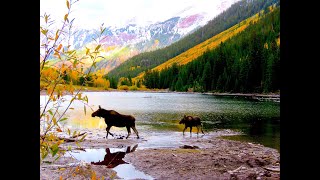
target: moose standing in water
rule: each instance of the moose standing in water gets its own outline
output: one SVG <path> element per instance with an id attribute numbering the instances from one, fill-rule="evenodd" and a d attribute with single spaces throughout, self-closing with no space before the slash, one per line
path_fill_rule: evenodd
<path id="1" fill-rule="evenodd" d="M 193 126 L 197 127 L 197 135 L 199 132 L 199 128 L 201 128 L 201 132 L 204 134 L 201 121 L 199 117 L 195 116 L 194 117 L 190 116 L 188 116 L 184 115 L 184 116 L 179 123 L 180 124 L 185 124 L 185 127 L 183 131 L 183 136 L 185 131 L 189 126 L 190 128 L 190 135 L 191 137 L 192 128 Z"/>
<path id="2" fill-rule="evenodd" d="M 100 104 L 99 106 L 99 109 L 96 111 L 92 113 L 92 117 L 99 116 L 97 117 L 104 118 L 105 120 L 106 125 L 107 123 L 107 127 L 106 129 L 107 133 L 106 138 L 108 138 L 108 134 L 112 135 L 113 137 L 113 134 L 109 132 L 109 131 L 112 126 L 121 127 L 126 127 L 128 132 L 126 139 L 130 136 L 131 132 L 130 128 L 132 128 L 135 133 L 136 133 L 138 139 L 139 137 L 138 132 L 135 127 L 135 119 L 133 116 L 129 115 L 123 115 L 113 110 L 108 110 L 101 108 Z"/>

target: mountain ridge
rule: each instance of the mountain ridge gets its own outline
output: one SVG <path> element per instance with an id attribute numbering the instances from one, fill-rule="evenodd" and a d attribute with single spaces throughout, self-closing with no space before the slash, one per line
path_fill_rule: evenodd
<path id="1" fill-rule="evenodd" d="M 103 70 L 105 73 L 110 71 L 132 57 L 141 53 L 153 51 L 167 46 L 177 41 L 183 37 L 193 32 L 204 25 L 212 18 L 212 14 L 210 15 L 199 8 L 200 7 L 190 6 L 175 14 L 171 17 L 164 20 L 151 23 L 141 24 L 138 23 L 136 17 L 131 17 L 124 26 L 107 26 L 100 40 L 102 50 L 102 54 L 105 58 L 97 62 L 97 67 L 92 71 Z M 70 40 L 72 48 L 82 51 L 86 47 L 91 48 L 97 44 L 93 40 L 98 38 L 99 30 L 95 28 L 86 28 L 86 29 L 74 26 L 75 30 Z M 216 7 L 216 13 L 220 13 L 234 2 L 239 0 L 224 0 L 217 2 L 219 6 Z M 54 56 L 49 56 L 52 64 L 56 63 Z M 90 62 L 86 62 L 87 66 L 89 66 Z"/>
<path id="2" fill-rule="evenodd" d="M 140 73 L 149 69 L 151 69 L 180 54 L 186 51 L 192 47 L 202 42 L 227 29 L 233 26 L 243 20 L 252 16 L 261 10 L 268 7 L 272 4 L 279 2 L 279 0 L 267 0 L 263 1 L 257 0 L 242 0 L 233 4 L 227 9 L 211 20 L 204 26 L 195 30 L 194 32 L 190 33 L 179 40 L 163 48 L 159 49 L 149 52 L 144 52 L 132 57 L 109 72 L 108 75 L 109 76 L 117 78 L 130 76 L 131 77 L 135 77 Z"/>

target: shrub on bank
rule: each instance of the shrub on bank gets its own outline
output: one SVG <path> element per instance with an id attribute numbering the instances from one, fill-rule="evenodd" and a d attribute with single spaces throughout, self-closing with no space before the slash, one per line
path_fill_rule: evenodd
<path id="1" fill-rule="evenodd" d="M 120 90 L 129 90 L 129 87 L 126 85 L 122 85 L 117 88 Z"/>

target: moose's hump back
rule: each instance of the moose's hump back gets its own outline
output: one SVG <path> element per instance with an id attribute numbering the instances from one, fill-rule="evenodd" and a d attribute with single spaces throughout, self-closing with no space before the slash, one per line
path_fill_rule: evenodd
<path id="1" fill-rule="evenodd" d="M 117 116 L 121 114 L 114 110 L 108 110 L 108 114 L 112 116 Z"/>
<path id="2" fill-rule="evenodd" d="M 113 110 L 110 110 L 109 113 L 111 115 L 119 115 L 119 113 Z"/>
<path id="3" fill-rule="evenodd" d="M 196 116 L 194 116 L 193 119 L 199 121 L 201 121 L 200 117 Z"/>

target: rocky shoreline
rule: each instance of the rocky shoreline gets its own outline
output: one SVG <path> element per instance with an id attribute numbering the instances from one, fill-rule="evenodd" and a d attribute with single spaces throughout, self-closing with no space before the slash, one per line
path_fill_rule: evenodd
<path id="1" fill-rule="evenodd" d="M 234 93 L 203 93 L 205 94 L 217 96 L 222 96 L 233 97 L 238 98 L 236 97 L 241 97 L 254 100 L 261 101 L 267 101 L 280 102 L 280 94 L 254 94 L 248 93 L 250 94 Z"/>
<path id="2" fill-rule="evenodd" d="M 236 97 L 241 97 L 250 99 L 254 100 L 263 101 L 269 101 L 280 102 L 280 95 L 278 92 L 277 94 L 273 93 L 266 94 L 250 93 L 223 93 L 201 92 L 183 92 L 169 91 L 168 89 L 160 90 L 151 90 L 145 91 L 147 90 L 139 91 L 140 90 L 135 91 L 115 90 L 116 89 L 104 90 L 93 90 L 85 89 L 80 92 L 139 92 L 158 93 L 180 93 L 184 94 L 185 93 L 192 94 L 194 93 L 211 95 L 216 96 Z M 45 90 L 41 90 L 43 91 L 40 91 L 40 95 L 47 95 Z"/>
<path id="3" fill-rule="evenodd" d="M 149 133 L 145 132 L 140 133 L 142 138 L 137 139 L 133 136 L 128 139 L 115 138 L 105 139 L 105 132 L 98 130 L 93 130 L 85 129 L 88 135 L 81 144 L 82 149 L 124 147 L 139 145 L 136 151 L 126 154 L 123 160 L 131 164 L 138 170 L 150 176 L 155 179 L 247 179 L 280 179 L 280 153 L 275 149 L 270 148 L 257 144 L 221 139 L 220 136 L 240 134 L 229 130 L 222 130 L 216 131 L 204 136 L 199 137 L 195 134 L 192 138 L 184 138 L 179 141 L 180 146 L 174 147 L 156 147 L 142 148 L 144 143 L 151 141 Z M 93 175 L 98 179 L 104 177 L 104 179 L 123 179 L 117 175 L 115 170 L 106 166 L 96 165 L 90 164 L 89 162 L 79 161 L 70 157 L 62 157 L 56 161 L 50 158 L 40 165 L 40 179 L 79 179 L 91 179 Z M 72 147 L 75 149 L 78 147 L 75 142 L 72 142 L 63 144 L 62 148 Z M 179 133 L 174 135 L 179 136 L 183 134 Z"/>

